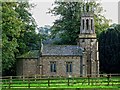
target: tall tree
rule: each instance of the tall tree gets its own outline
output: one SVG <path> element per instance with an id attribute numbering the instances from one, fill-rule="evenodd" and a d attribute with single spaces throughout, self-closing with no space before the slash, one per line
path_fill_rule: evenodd
<path id="1" fill-rule="evenodd" d="M 120 69 L 119 71 L 120 65 L 120 25 L 112 25 L 112 27 L 107 29 L 107 30 L 101 33 L 100 36 L 99 41 L 99 45 L 100 61 L 100 69 L 102 72 L 109 73 L 120 73 Z"/>
<path id="2" fill-rule="evenodd" d="M 20 20 L 19 15 L 15 10 L 16 6 L 17 8 L 17 3 L 11 2 L 13 3 L 9 2 L 3 2 L 2 5 L 2 67 L 3 73 L 5 70 L 9 70 L 9 67 L 10 69 L 13 65 L 15 61 L 15 53 L 18 52 L 17 47 L 19 46 L 17 40 L 17 39 L 20 35 L 21 30 L 22 31 L 21 27 L 22 28 L 24 24 L 23 25 L 21 18 Z"/>
<path id="3" fill-rule="evenodd" d="M 78 35 L 80 31 L 80 22 L 81 12 L 82 14 L 81 9 L 82 4 L 83 6 L 83 2 L 55 2 L 54 5 L 55 5 L 53 9 L 51 9 L 49 13 L 51 13 L 55 15 L 55 16 L 59 16 L 58 20 L 55 21 L 53 26 L 52 29 L 52 34 L 53 38 L 57 35 L 59 34 L 60 38 L 62 38 L 59 44 L 76 44 L 76 40 L 78 37 Z M 109 20 L 107 20 L 103 15 L 102 17 L 101 13 L 103 10 L 103 8 L 99 5 L 101 4 L 94 2 L 96 1 L 94 1 L 90 3 L 90 7 L 92 4 L 96 9 L 94 17 L 95 21 L 95 27 L 98 37 L 99 35 L 99 33 L 104 30 L 109 26 Z"/>
<path id="4" fill-rule="evenodd" d="M 19 54 L 23 54 L 23 53 L 27 52 L 33 48 L 35 48 L 33 46 L 38 43 L 38 42 L 33 39 L 37 38 L 36 35 L 36 31 L 35 33 L 36 27 L 37 26 L 35 21 L 33 17 L 32 18 L 32 14 L 28 11 L 35 6 L 32 5 L 34 4 L 30 4 L 27 2 L 19 2 L 18 5 L 15 10 L 19 15 L 19 17 L 22 21 L 24 24 L 23 28 L 22 26 L 23 30 L 23 31 L 20 32 L 20 37 L 18 38 L 19 48 L 18 46 Z"/>
<path id="5" fill-rule="evenodd" d="M 31 13 L 29 13 L 29 10 L 32 6 L 27 2 L 2 2 L 2 59 L 3 75 L 8 75 L 13 74 L 14 71 L 15 73 L 15 66 L 16 56 L 24 53 L 30 51 L 28 50 L 39 48 L 39 44 L 40 38 L 39 34 L 36 34 L 35 30 L 36 28 L 36 24 L 34 18 L 33 18 Z"/>

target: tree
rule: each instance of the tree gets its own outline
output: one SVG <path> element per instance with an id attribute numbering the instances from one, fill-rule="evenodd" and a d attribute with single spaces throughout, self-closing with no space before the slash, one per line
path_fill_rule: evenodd
<path id="1" fill-rule="evenodd" d="M 54 22 L 54 25 L 52 27 L 52 33 L 53 39 L 56 35 L 60 34 L 59 35 L 61 39 L 60 43 L 58 44 L 76 44 L 76 40 L 78 37 L 78 35 L 80 31 L 80 21 L 81 13 L 81 9 L 80 9 L 83 4 L 83 2 L 56 2 L 54 3 L 55 7 L 52 9 L 51 9 L 49 13 L 51 13 L 55 15 L 55 16 L 59 16 L 60 18 Z M 94 16 L 95 20 L 95 27 L 97 35 L 98 37 L 99 35 L 99 33 L 104 30 L 109 26 L 109 20 L 107 20 L 103 15 L 102 17 L 101 13 L 103 10 L 103 9 L 100 5 L 100 4 L 95 2 L 96 1 L 94 1 L 89 4 L 94 6 L 94 8 L 98 8 L 97 9 Z"/>
<path id="2" fill-rule="evenodd" d="M 120 46 L 119 48 L 120 44 L 120 25 L 115 25 L 115 24 L 113 25 L 105 31 L 100 34 L 99 42 L 99 46 L 100 60 L 100 70 L 106 73 L 120 73 L 119 69 L 120 67 Z"/>
<path id="3" fill-rule="evenodd" d="M 19 15 L 15 10 L 16 6 L 17 8 L 17 3 L 11 2 L 13 3 L 9 2 L 3 2 L 2 5 L 2 67 L 3 73 L 5 70 L 9 70 L 9 67 L 10 69 L 13 65 L 15 61 L 15 53 L 18 52 L 17 47 L 19 46 L 17 40 L 17 39 L 20 35 L 21 30 L 22 31 L 21 27 L 25 24 L 23 24 L 21 19 L 17 18 L 19 17 Z"/>
<path id="4" fill-rule="evenodd" d="M 2 65 L 3 75 L 11 75 L 15 74 L 15 68 L 16 56 L 27 52 L 32 49 L 39 49 L 40 47 L 40 35 L 35 33 L 36 25 L 34 18 L 33 18 L 31 13 L 29 13 L 29 8 L 30 10 L 31 6 L 28 2 L 3 2 L 2 5 L 2 37 Z"/>
<path id="5" fill-rule="evenodd" d="M 34 7 L 34 5 L 32 4 L 27 3 L 29 2 L 21 2 L 19 3 L 18 1 L 18 5 L 15 10 L 19 15 L 19 17 L 22 21 L 24 24 L 23 28 L 22 26 L 22 31 L 20 33 L 20 37 L 18 39 L 19 48 L 18 46 L 19 54 L 21 54 L 25 53 L 34 48 L 38 46 L 34 46 L 38 44 L 38 41 L 34 41 L 38 38 L 36 37 L 40 38 L 39 37 L 36 33 L 35 31 L 37 26 L 35 21 L 33 17 L 32 16 L 32 15 L 29 11 L 30 9 Z"/>

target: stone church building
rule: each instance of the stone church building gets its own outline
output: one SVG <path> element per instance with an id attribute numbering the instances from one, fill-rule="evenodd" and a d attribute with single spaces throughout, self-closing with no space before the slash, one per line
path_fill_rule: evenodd
<path id="1" fill-rule="evenodd" d="M 30 52 L 28 52 L 29 55 L 25 57 L 20 56 L 20 57 L 17 58 L 17 74 L 18 76 L 22 75 L 27 76 L 37 75 L 52 76 L 63 76 L 67 77 L 69 76 L 78 77 L 82 76 L 80 77 L 94 76 L 99 76 L 99 66 L 98 49 L 98 45 L 96 37 L 94 22 L 94 17 L 93 13 L 94 13 L 93 9 L 88 6 L 88 3 L 85 3 L 81 8 L 82 11 L 81 20 L 80 32 L 78 40 L 77 45 L 43 45 L 41 52 L 42 53 L 38 53 L 41 51 L 37 50 L 34 50 Z"/>

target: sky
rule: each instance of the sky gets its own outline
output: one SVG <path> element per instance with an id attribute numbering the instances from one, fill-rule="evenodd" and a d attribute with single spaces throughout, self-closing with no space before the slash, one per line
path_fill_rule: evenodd
<path id="1" fill-rule="evenodd" d="M 36 24 L 37 22 L 38 27 L 44 27 L 46 25 L 51 25 L 49 26 L 53 25 L 53 22 L 58 18 L 54 16 L 51 16 L 51 14 L 47 14 L 49 8 L 52 8 L 52 4 L 54 3 L 54 0 L 44 0 L 44 3 L 43 0 L 31 0 L 29 1 L 36 4 L 36 6 L 31 10 L 31 14 L 32 12 L 34 19 L 35 17 Z M 118 1 L 120 0 L 113 0 L 115 1 L 111 0 L 101 0 L 100 2 L 102 3 L 102 7 L 105 8 L 103 9 L 107 11 L 104 13 L 104 15 L 107 19 L 111 19 L 112 20 L 111 24 L 114 23 L 118 23 Z"/>

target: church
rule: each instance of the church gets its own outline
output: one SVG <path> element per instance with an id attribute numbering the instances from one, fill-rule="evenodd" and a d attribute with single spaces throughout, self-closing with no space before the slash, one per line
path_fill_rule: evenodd
<path id="1" fill-rule="evenodd" d="M 98 43 L 96 37 L 94 22 L 94 12 L 93 8 L 90 8 L 88 2 L 81 6 L 81 11 L 82 13 L 80 23 L 81 21 L 79 37 L 78 38 L 77 45 L 46 45 L 44 44 L 41 50 L 33 50 L 27 53 L 26 57 L 21 56 L 17 58 L 17 65 L 16 69 L 18 77 L 19 76 L 32 76 L 36 75 L 47 76 L 53 76 L 70 77 L 68 76 L 77 77 L 88 77 L 86 76 L 94 77 L 98 77 L 99 75 L 99 60 Z"/>

